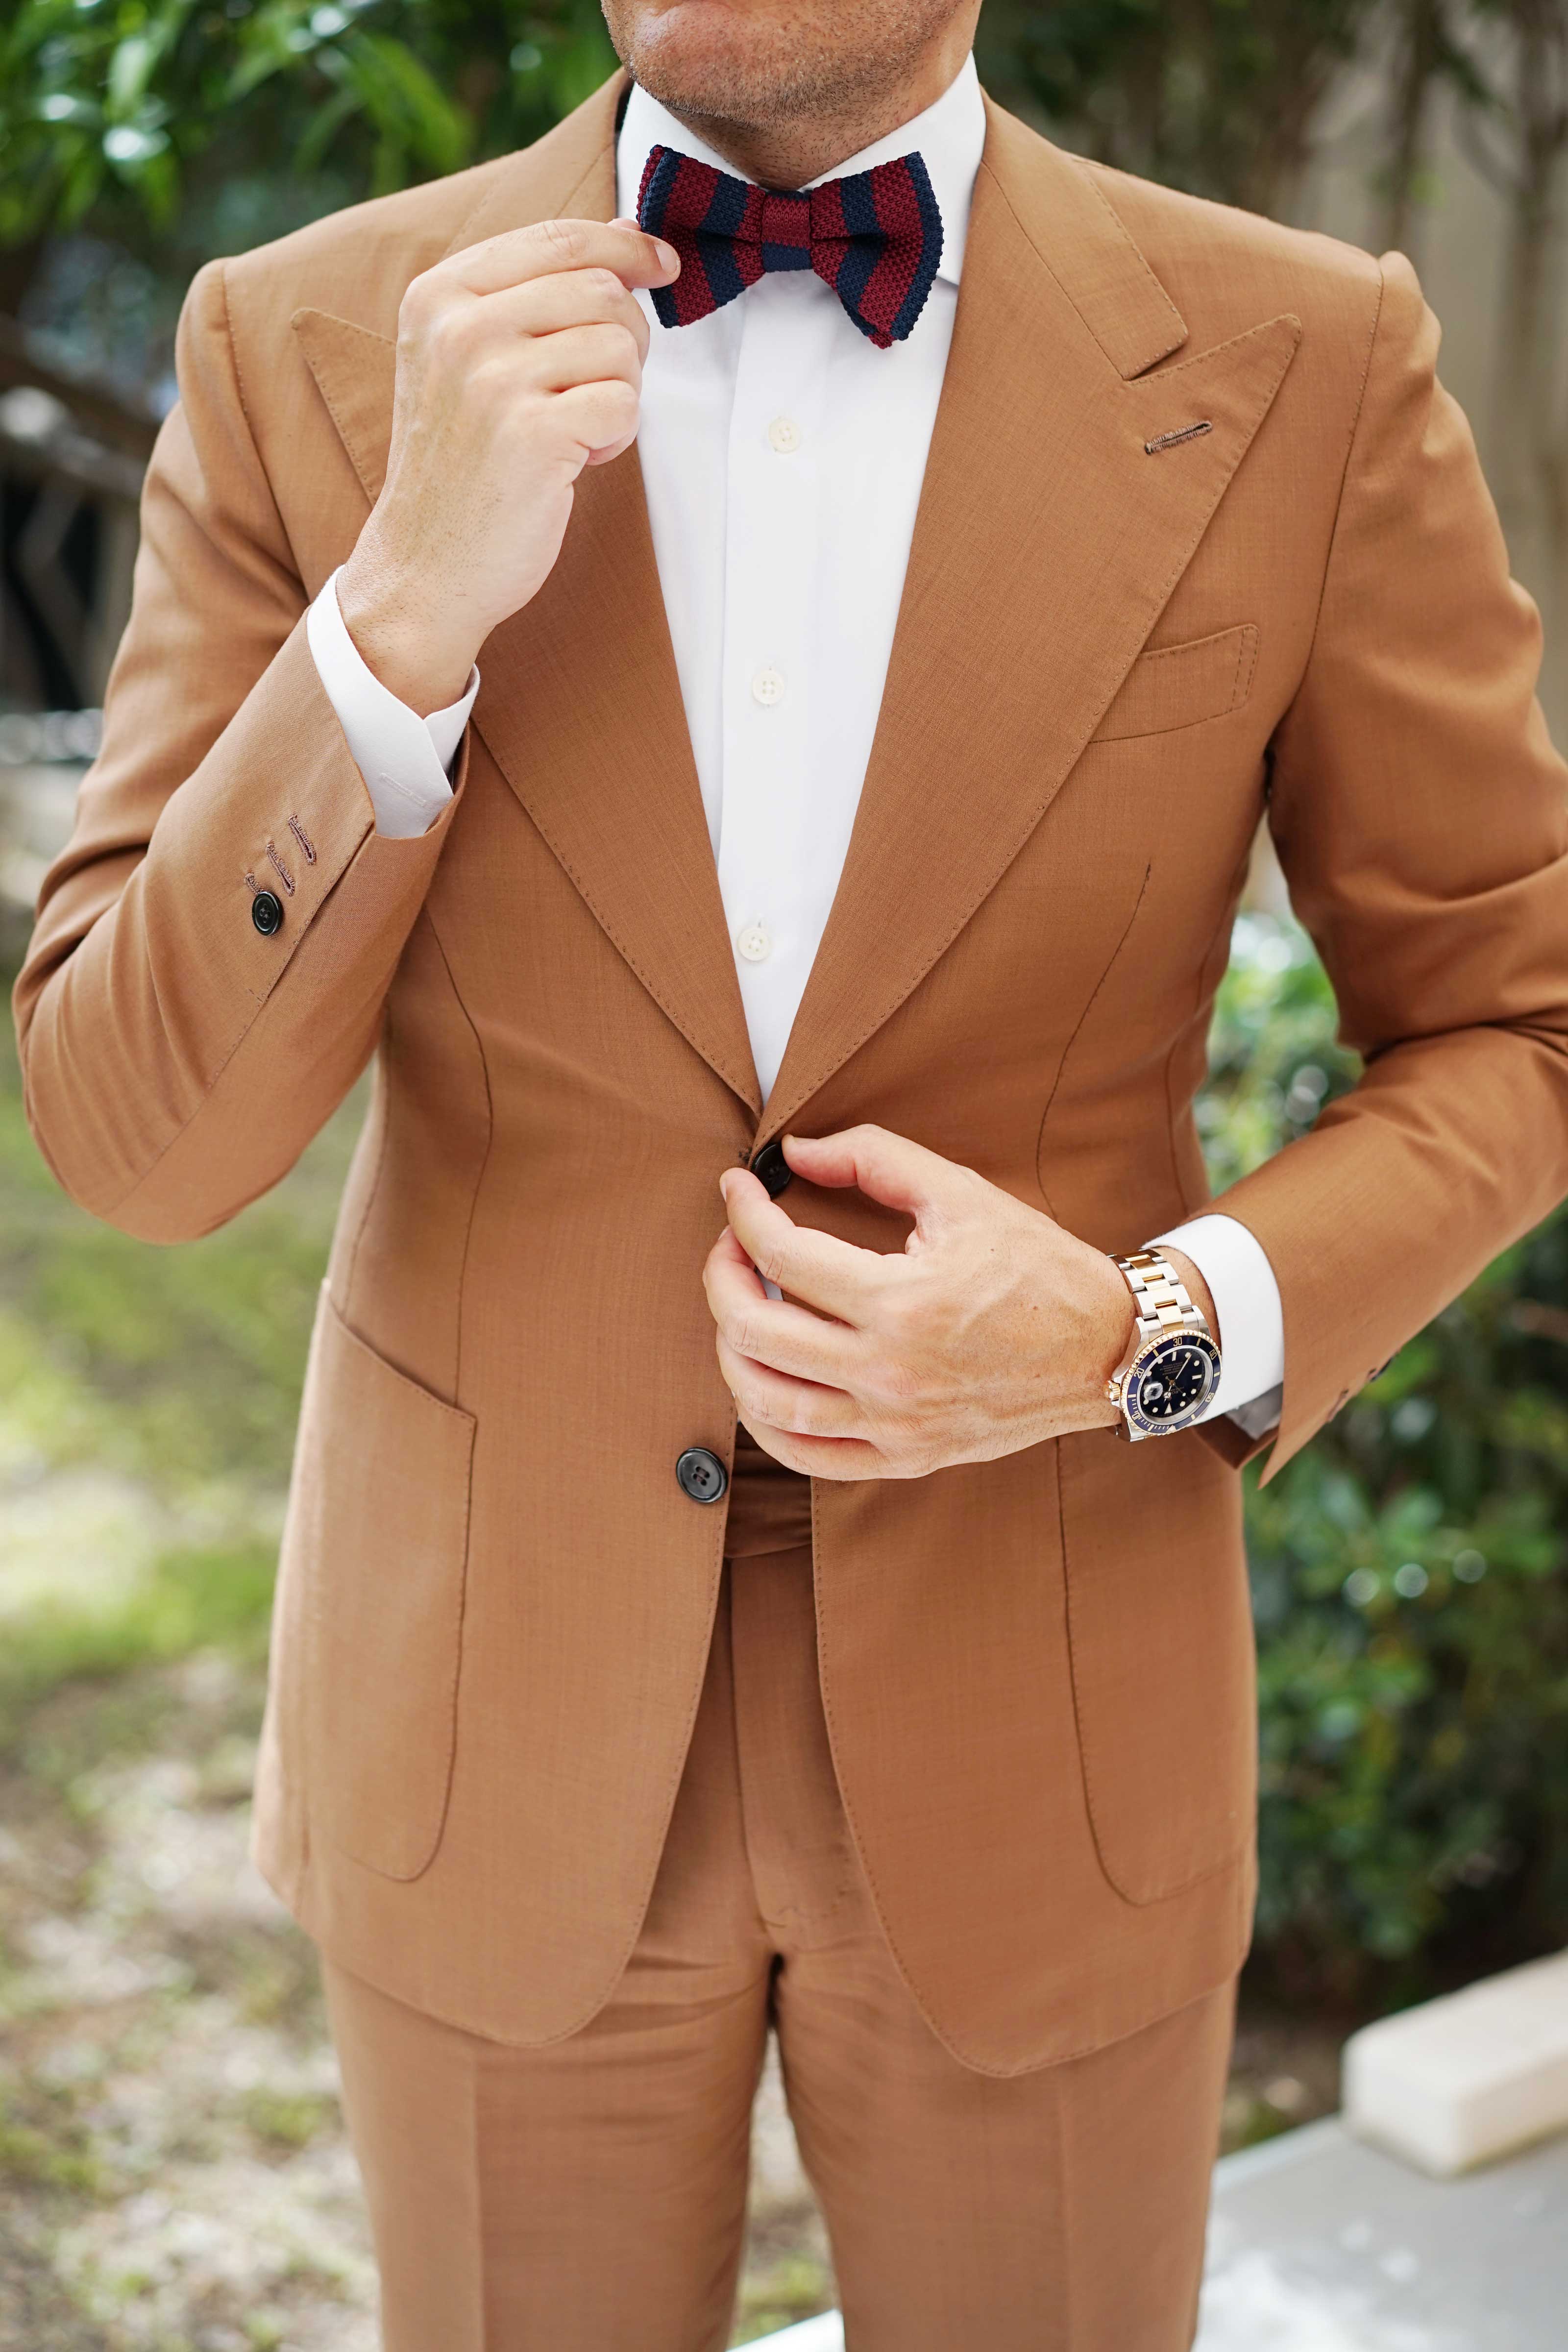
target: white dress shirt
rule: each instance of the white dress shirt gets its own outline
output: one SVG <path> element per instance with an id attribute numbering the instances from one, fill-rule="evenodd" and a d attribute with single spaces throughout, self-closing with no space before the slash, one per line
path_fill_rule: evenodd
<path id="1" fill-rule="evenodd" d="M 986 127 L 973 59 L 931 108 L 822 177 L 847 175 L 919 149 L 942 215 L 943 247 L 938 274 L 910 338 L 882 352 L 859 332 L 829 287 L 809 271 L 770 274 L 730 304 L 689 327 L 665 331 L 640 293 L 651 328 L 637 444 L 660 585 L 757 1074 L 765 1100 L 773 1085 L 840 878 L 877 724 L 927 457 L 954 324 L 972 194 Z M 308 614 L 310 650 L 373 801 L 379 832 L 406 837 L 424 831 L 450 795 L 447 775 L 479 681 L 451 708 L 421 720 L 373 677 L 342 625 L 331 580 Z M 1279 1289 L 1262 1247 L 1236 1220 L 1212 1213 L 1163 1237 L 1187 1252 L 1210 1284 L 1220 1326 L 1224 1374 L 1213 1412 L 1253 1405 L 1247 1423 L 1270 1426 L 1284 1363 Z M 616 145 L 617 211 L 632 215 L 648 150 L 662 142 L 724 171 L 731 169 L 639 87 L 631 89 Z"/>

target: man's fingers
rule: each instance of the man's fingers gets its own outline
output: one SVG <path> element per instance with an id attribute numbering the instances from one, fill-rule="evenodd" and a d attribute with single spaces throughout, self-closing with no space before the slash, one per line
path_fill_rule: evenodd
<path id="1" fill-rule="evenodd" d="M 864 1417 L 856 1401 L 840 1389 L 792 1378 L 753 1360 L 739 1357 L 720 1333 L 716 1337 L 716 1351 L 721 1374 L 735 1399 L 741 1420 L 754 1432 L 760 1424 L 795 1433 L 839 1438 L 864 1435 Z"/>
<path id="2" fill-rule="evenodd" d="M 641 307 L 612 270 L 596 268 L 554 274 L 506 289 L 474 306 L 487 338 L 492 329 L 529 336 L 544 336 L 567 329 L 602 323 L 620 324 L 631 334 L 645 360 L 652 334 Z"/>
<path id="3" fill-rule="evenodd" d="M 759 1274 L 807 1304 L 857 1328 L 886 1282 L 887 1259 L 821 1232 L 799 1227 L 768 1194 L 760 1181 L 745 1170 L 728 1171 L 721 1183 L 729 1225 Z"/>
<path id="4" fill-rule="evenodd" d="M 479 294 L 492 294 L 522 282 L 556 273 L 599 268 L 610 269 L 626 288 L 664 286 L 679 275 L 679 259 L 673 247 L 632 225 L 579 220 L 551 220 L 500 233 L 458 253 L 426 275 L 432 279 L 445 278 Z"/>
<path id="5" fill-rule="evenodd" d="M 816 1139 L 786 1135 L 782 1143 L 789 1167 L 811 1182 L 829 1187 L 856 1187 L 872 1200 L 916 1218 L 963 1198 L 976 1181 L 973 1172 L 905 1138 L 873 1125 L 864 1125 Z"/>
<path id="6" fill-rule="evenodd" d="M 746 1423 L 760 1447 L 772 1457 L 802 1475 L 842 1481 L 880 1478 L 890 1475 L 888 1465 L 872 1442 L 851 1438 L 826 1438 L 788 1433 L 765 1424 L 754 1427 Z"/>
<path id="7" fill-rule="evenodd" d="M 538 390 L 562 392 L 580 385 L 619 380 L 640 391 L 642 357 L 635 341 L 621 324 L 601 322 L 570 328 L 535 339 L 527 348 L 527 376 Z"/>
<path id="8" fill-rule="evenodd" d="M 568 436 L 588 454 L 588 462 L 602 463 L 634 440 L 638 422 L 638 397 L 635 389 L 621 379 L 612 379 L 577 385 L 555 394 L 553 414 Z"/>
<path id="9" fill-rule="evenodd" d="M 728 1227 L 714 1245 L 704 1268 L 704 1289 L 718 1331 L 735 1355 L 806 1381 L 843 1387 L 850 1378 L 860 1352 L 852 1332 L 789 1302 L 771 1300 L 734 1232 Z"/>

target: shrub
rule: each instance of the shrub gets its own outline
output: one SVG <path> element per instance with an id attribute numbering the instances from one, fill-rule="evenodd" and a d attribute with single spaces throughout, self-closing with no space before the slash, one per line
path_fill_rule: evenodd
<path id="1" fill-rule="evenodd" d="M 1568 1941 L 1568 1589 L 1563 1533 L 1568 1488 L 1568 1216 L 1561 1213 L 1503 1256 L 1265 1490 L 1248 1474 L 1247 1528 L 1259 1644 L 1262 1865 L 1258 1964 L 1292 1991 L 1382 2004 Z M 1216 1183 L 1228 1181 L 1297 1133 L 1354 1076 L 1354 1064 L 1335 1045 L 1332 993 L 1303 936 L 1290 924 L 1244 917 L 1215 1025 L 1204 1124 Z"/>

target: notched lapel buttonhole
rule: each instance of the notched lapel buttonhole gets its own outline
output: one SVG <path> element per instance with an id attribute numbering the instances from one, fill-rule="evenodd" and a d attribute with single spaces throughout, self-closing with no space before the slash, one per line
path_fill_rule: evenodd
<path id="1" fill-rule="evenodd" d="M 1200 419 L 1187 425 L 1145 441 L 1143 446 L 1145 453 L 1152 456 L 1207 434 L 1214 429 L 1212 419 Z"/>

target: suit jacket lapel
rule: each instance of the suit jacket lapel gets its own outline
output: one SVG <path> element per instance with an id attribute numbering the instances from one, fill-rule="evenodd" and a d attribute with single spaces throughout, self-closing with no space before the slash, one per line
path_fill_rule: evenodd
<path id="1" fill-rule="evenodd" d="M 482 683 L 473 722 L 510 786 L 607 935 L 675 1024 L 753 1113 L 761 1101 L 664 610 L 636 451 L 581 477 L 562 554 L 540 594 L 489 637 L 479 656 Z M 538 146 L 510 160 L 453 242 L 453 250 L 511 226 L 562 214 L 606 220 L 615 212 L 614 123 L 622 81 L 618 77 Z M 294 328 L 367 497 L 374 502 L 384 476 L 395 368 L 394 346 L 378 333 L 317 311 L 300 312 Z"/>
<path id="2" fill-rule="evenodd" d="M 1292 356 L 1300 325 L 1282 316 L 1208 352 L 1163 366 L 1185 342 L 1184 323 L 1084 168 L 993 108 L 970 226 L 957 324 L 927 471 L 881 715 L 844 875 L 766 1114 L 775 1133 L 909 994 L 986 897 L 1060 789 L 1195 549 Z M 543 591 L 486 644 L 476 723 L 502 772 L 608 936 L 687 1039 L 754 1112 L 761 1103 L 657 574 L 640 473 L 634 454 L 582 477 L 563 553 Z M 616 78 L 547 138 L 496 171 L 452 247 L 566 212 L 606 219 L 614 209 L 614 121 L 624 81 Z M 369 500 L 380 492 L 390 428 L 394 346 L 363 324 L 302 310 L 294 327 Z M 1151 456 L 1146 444 L 1199 420 L 1207 431 Z"/>
<path id="3" fill-rule="evenodd" d="M 1297 320 L 1279 317 L 1215 350 L 1147 373 L 1185 341 L 1184 323 L 1084 169 L 994 109 L 972 215 L 955 332 L 928 465 L 880 718 L 842 880 L 767 1111 L 767 1130 L 781 1132 L 809 1097 L 896 1009 L 970 919 L 1040 821 L 1158 617 L 1272 399 L 1300 339 Z M 1146 444 L 1202 420 L 1205 432 L 1151 455 Z"/>

